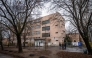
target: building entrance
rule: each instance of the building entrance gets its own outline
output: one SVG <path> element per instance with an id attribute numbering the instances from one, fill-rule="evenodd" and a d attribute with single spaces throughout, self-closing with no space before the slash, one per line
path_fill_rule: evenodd
<path id="1" fill-rule="evenodd" d="M 46 41 L 40 39 L 38 40 L 39 39 L 35 40 L 35 46 L 44 46 L 44 42 Z"/>

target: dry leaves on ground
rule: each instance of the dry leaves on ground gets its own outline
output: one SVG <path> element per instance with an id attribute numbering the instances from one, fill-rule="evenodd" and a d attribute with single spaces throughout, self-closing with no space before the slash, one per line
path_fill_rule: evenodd
<path id="1" fill-rule="evenodd" d="M 92 58 L 92 55 L 83 54 L 83 53 L 71 52 L 60 51 L 60 53 L 59 51 L 56 55 L 59 57 L 66 58 Z"/>
<path id="2" fill-rule="evenodd" d="M 47 50 L 41 50 L 43 51 L 39 51 L 38 54 L 43 55 L 50 55 L 51 53 L 51 51 Z"/>

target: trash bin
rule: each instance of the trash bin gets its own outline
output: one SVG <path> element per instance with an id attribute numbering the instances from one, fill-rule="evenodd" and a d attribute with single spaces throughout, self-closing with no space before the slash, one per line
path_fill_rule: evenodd
<path id="1" fill-rule="evenodd" d="M 83 52 L 85 54 L 87 54 L 87 49 L 84 49 Z"/>

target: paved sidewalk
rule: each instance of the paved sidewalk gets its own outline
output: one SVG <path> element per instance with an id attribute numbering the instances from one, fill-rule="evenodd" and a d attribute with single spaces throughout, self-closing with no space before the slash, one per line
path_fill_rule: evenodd
<path id="1" fill-rule="evenodd" d="M 1 54 L 0 53 L 0 58 L 14 58 L 12 57 L 7 55 Z"/>
<path id="2" fill-rule="evenodd" d="M 71 52 L 78 52 L 83 53 L 83 50 L 87 48 L 84 48 L 75 47 L 71 48 L 67 48 L 66 51 Z"/>
<path id="3" fill-rule="evenodd" d="M 67 49 L 62 51 L 74 52 L 79 52 L 83 53 L 83 50 L 87 48 L 81 47 L 83 48 L 75 47 L 67 47 L 65 48 Z M 57 52 L 62 50 L 62 47 L 61 49 L 58 47 L 48 47 L 47 50 L 53 50 L 51 51 L 56 50 Z M 43 47 L 28 47 L 28 49 L 40 49 L 41 50 L 45 48 Z"/>
<path id="4" fill-rule="evenodd" d="M 60 49 L 60 47 L 57 46 L 57 47 L 47 47 L 47 49 L 46 49 L 47 51 L 51 51 L 51 53 L 48 53 L 48 55 L 47 55 L 47 52 L 46 52 L 46 54 L 43 53 L 43 52 L 40 51 L 44 51 L 45 49 L 44 47 L 25 47 L 25 48 L 23 48 L 24 53 L 17 53 L 17 48 L 13 47 L 12 48 L 11 47 L 7 47 L 6 50 L 12 50 L 12 51 L 16 51 L 14 53 L 13 52 L 10 52 L 11 55 L 13 53 L 13 54 L 18 56 L 20 55 L 21 56 L 25 57 L 25 58 L 30 58 L 30 56 L 29 56 L 30 54 L 35 54 L 35 56 L 33 58 L 39 58 L 39 56 L 41 56 L 41 55 L 44 56 L 45 55 L 46 57 L 48 57 L 48 58 L 58 58 L 56 54 L 61 51 L 68 51 L 68 52 L 80 52 L 80 53 L 83 53 L 83 51 L 85 48 L 83 47 L 82 48 L 79 48 L 79 47 L 66 47 L 66 50 L 62 50 L 62 49 Z M 9 56 L 8 57 L 5 55 L 5 56 L 2 56 L 1 54 L 0 58 L 13 58 Z M 8 53 L 8 51 L 4 51 Z M 43 53 L 42 55 L 41 53 Z M 49 55 L 49 56 L 48 56 Z"/>
<path id="5" fill-rule="evenodd" d="M 83 48 L 75 47 L 67 47 L 66 50 L 62 50 L 62 47 L 61 49 L 58 47 L 49 47 L 46 49 L 52 51 L 52 53 L 51 53 L 49 58 L 57 58 L 59 57 L 55 54 L 58 52 L 62 51 L 75 52 L 83 53 L 83 50 L 87 48 L 81 47 Z M 27 49 L 35 49 L 44 50 L 44 47 L 30 47 Z"/>

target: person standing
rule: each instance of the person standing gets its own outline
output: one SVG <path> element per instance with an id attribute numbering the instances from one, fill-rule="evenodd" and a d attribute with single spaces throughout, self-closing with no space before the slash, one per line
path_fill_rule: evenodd
<path id="1" fill-rule="evenodd" d="M 59 47 L 61 50 L 61 43 L 59 43 Z"/>
<path id="2" fill-rule="evenodd" d="M 64 42 L 64 49 L 66 49 L 66 42 Z"/>
<path id="3" fill-rule="evenodd" d="M 64 42 L 62 42 L 62 51 L 64 48 Z"/>

